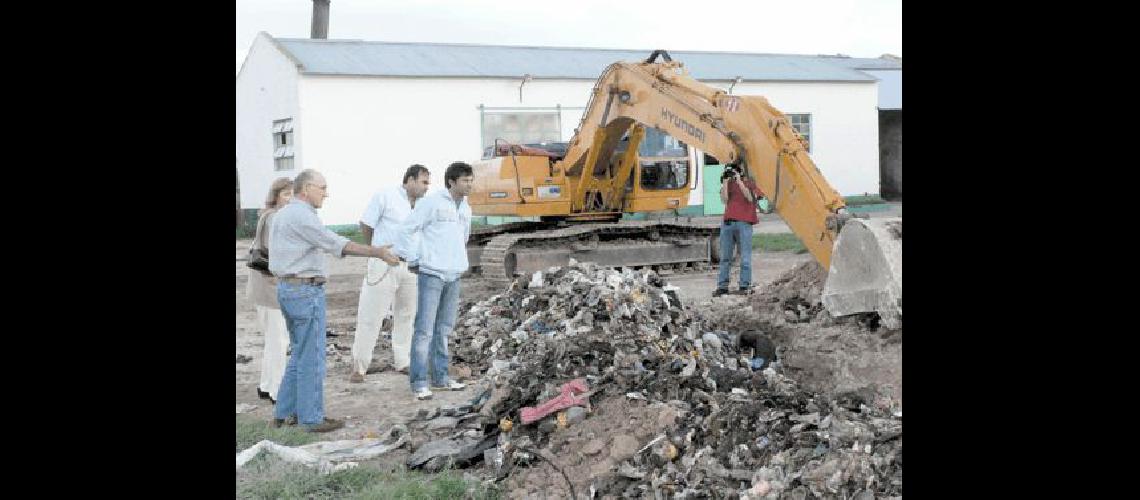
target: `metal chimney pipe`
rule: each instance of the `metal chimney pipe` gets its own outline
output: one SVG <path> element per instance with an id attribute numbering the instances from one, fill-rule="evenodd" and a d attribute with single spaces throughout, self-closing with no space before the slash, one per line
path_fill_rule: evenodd
<path id="1" fill-rule="evenodd" d="M 311 39 L 327 39 L 328 33 L 328 25 L 330 0 L 313 0 L 313 8 L 311 34 Z"/>

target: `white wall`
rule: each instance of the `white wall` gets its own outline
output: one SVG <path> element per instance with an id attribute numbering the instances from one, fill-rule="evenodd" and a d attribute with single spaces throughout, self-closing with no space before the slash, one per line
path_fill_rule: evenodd
<path id="1" fill-rule="evenodd" d="M 245 209 L 262 207 L 270 185 L 275 178 L 283 176 L 294 177 L 300 172 L 298 167 L 301 163 L 301 122 L 299 114 L 297 87 L 299 75 L 295 65 L 281 52 L 277 49 L 266 35 L 260 33 L 252 45 L 246 60 L 237 77 L 236 90 L 236 148 L 238 164 L 241 207 Z M 275 120 L 293 117 L 294 133 L 295 168 L 290 171 L 274 171 L 272 123 Z"/>
<path id="2" fill-rule="evenodd" d="M 734 86 L 733 95 L 762 95 L 777 109 L 785 114 L 811 113 L 811 157 L 829 183 L 843 196 L 879 192 L 879 166 L 877 88 L 876 82 L 829 82 L 823 83 L 777 82 L 745 83 Z M 709 83 L 727 90 L 730 84 Z"/>
<path id="3" fill-rule="evenodd" d="M 321 76 L 303 76 L 300 86 L 300 98 L 305 130 L 305 159 L 302 168 L 314 168 L 324 173 L 329 184 L 330 195 L 320 213 L 325 224 L 353 224 L 357 222 L 371 195 L 376 189 L 399 183 L 406 168 L 413 163 L 425 164 L 432 173 L 432 187 L 442 187 L 445 168 L 453 161 L 476 162 L 481 156 L 479 103 L 489 107 L 552 107 L 556 105 L 585 107 L 593 81 L 532 81 L 523 87 L 523 103 L 519 101 L 519 80 L 495 79 L 457 79 L 369 78 Z M 562 136 L 569 140 L 583 110 L 564 110 Z"/>
<path id="4" fill-rule="evenodd" d="M 423 163 L 433 172 L 432 187 L 443 187 L 443 173 L 450 161 L 476 161 L 481 156 L 479 103 L 489 107 L 585 107 L 594 82 L 570 80 L 535 80 L 523 86 L 523 101 L 519 102 L 519 79 L 366 78 L 303 75 L 299 85 L 299 100 L 304 122 L 294 126 L 303 129 L 304 161 L 298 160 L 298 168 L 315 168 L 324 173 L 329 183 L 330 196 L 320 213 L 325 224 L 355 224 L 375 189 L 399 183 L 404 170 L 412 163 Z M 843 195 L 878 192 L 878 129 L 876 83 L 746 83 L 735 86 L 735 94 L 764 95 L 784 113 L 812 113 L 812 156 L 832 185 Z M 563 110 L 563 140 L 569 140 L 581 116 L 582 109 Z M 701 186 L 690 193 L 690 204 L 701 204 Z"/>
<path id="5" fill-rule="evenodd" d="M 879 86 L 878 107 L 881 109 L 892 109 L 890 110 L 902 109 L 902 69 L 897 70 L 861 70 L 880 79 Z"/>

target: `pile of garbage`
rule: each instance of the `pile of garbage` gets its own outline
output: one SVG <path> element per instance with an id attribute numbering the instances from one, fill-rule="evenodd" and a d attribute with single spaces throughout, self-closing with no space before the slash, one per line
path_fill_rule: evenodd
<path id="1" fill-rule="evenodd" d="M 823 306 L 821 298 L 824 285 L 828 275 L 827 270 L 813 260 L 802 264 L 778 278 L 758 293 L 751 296 L 751 306 L 765 317 L 776 319 L 777 324 L 810 323 L 820 325 L 845 325 L 859 327 L 865 330 L 877 330 L 880 326 L 880 318 L 878 313 L 872 312 L 854 314 L 837 318 L 830 315 Z"/>
<path id="2" fill-rule="evenodd" d="M 570 497 L 663 495 L 678 498 L 725 496 L 730 498 L 901 497 L 901 411 L 893 415 L 870 403 L 857 391 L 830 397 L 804 390 L 782 374 L 781 360 L 770 338 L 761 331 L 708 330 L 700 316 L 683 307 L 674 290 L 653 271 L 613 270 L 573 262 L 569 265 L 518 279 L 502 294 L 472 305 L 461 317 L 451 339 L 453 358 L 484 374 L 470 403 L 426 412 L 410 425 L 414 452 L 407 465 L 434 471 L 446 466 L 468 467 L 483 462 L 487 476 L 506 483 L 510 496 L 540 495 Z"/>
<path id="3" fill-rule="evenodd" d="M 868 498 L 902 496 L 902 469 L 901 416 L 875 414 L 858 393 L 830 401 L 816 399 L 770 369 L 765 371 L 762 387 L 751 390 L 733 390 L 731 394 L 680 405 L 683 417 L 649 453 L 636 454 L 619 468 L 619 474 L 597 491 L 602 494 L 640 496 L 648 492 L 679 498 L 703 497 L 709 491 L 744 498 Z"/>
<path id="4" fill-rule="evenodd" d="M 669 286 L 654 272 L 598 268 L 593 263 L 574 263 L 570 266 L 534 273 L 530 278 L 518 278 L 505 292 L 473 305 L 458 320 L 449 346 L 453 363 L 469 365 L 475 373 L 499 373 L 523 349 L 544 349 L 547 341 L 626 334 L 632 331 L 646 335 L 674 335 L 683 327 L 681 303 L 675 287 Z M 582 367 L 588 369 L 602 366 L 589 359 Z"/>

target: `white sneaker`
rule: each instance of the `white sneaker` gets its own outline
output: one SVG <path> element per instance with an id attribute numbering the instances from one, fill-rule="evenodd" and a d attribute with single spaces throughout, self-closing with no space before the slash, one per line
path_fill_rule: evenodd
<path id="1" fill-rule="evenodd" d="M 429 400 L 433 398 L 433 393 L 429 390 L 425 388 L 414 392 L 414 397 L 418 400 Z"/>
<path id="2" fill-rule="evenodd" d="M 451 379 L 446 386 L 433 386 L 432 389 L 440 390 L 444 390 L 459 391 L 465 389 L 466 384 L 457 382 Z"/>

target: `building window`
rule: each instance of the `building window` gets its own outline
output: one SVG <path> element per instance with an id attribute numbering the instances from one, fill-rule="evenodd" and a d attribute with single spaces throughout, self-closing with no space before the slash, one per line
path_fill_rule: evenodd
<path id="1" fill-rule="evenodd" d="M 801 135 L 805 142 L 807 151 L 810 153 L 811 149 L 811 114 L 787 114 L 787 116 L 794 129 Z"/>
<path id="2" fill-rule="evenodd" d="M 497 138 L 512 144 L 540 144 L 561 141 L 561 119 L 560 112 L 514 110 L 508 111 L 494 111 L 484 108 L 482 112 L 482 147 L 486 158 Z"/>
<path id="3" fill-rule="evenodd" d="M 273 149 L 274 167 L 275 171 L 293 170 L 294 166 L 294 136 L 292 119 L 273 120 Z"/>

